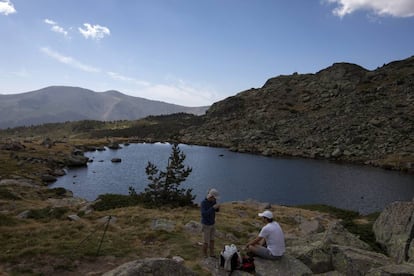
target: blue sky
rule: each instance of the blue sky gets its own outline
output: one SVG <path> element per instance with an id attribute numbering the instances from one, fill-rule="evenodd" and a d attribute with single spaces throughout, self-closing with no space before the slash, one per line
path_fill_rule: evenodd
<path id="1" fill-rule="evenodd" d="M 414 0 L 204 0 L 0 0 L 0 94 L 22 93 L 53 85 L 65 85 L 82 87 L 99 92 L 110 90 L 116 90 L 129 95 L 189 106 L 208 105 L 247 89 L 262 87 L 268 78 L 294 73 L 314 73 L 331 65 L 335 62 L 351 62 L 372 70 L 386 63 L 414 56 Z"/>

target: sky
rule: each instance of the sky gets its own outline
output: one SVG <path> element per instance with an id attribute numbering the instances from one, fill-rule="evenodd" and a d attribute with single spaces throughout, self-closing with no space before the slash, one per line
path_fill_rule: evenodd
<path id="1" fill-rule="evenodd" d="M 337 62 L 350 62 L 371 70 L 393 61 L 407 58 L 414 55 L 414 0 L 0 0 L 0 94 L 12 94 L 28 92 L 54 85 L 76 86 L 99 92 L 114 90 L 133 96 L 187 106 L 197 106 L 210 105 L 247 89 L 262 87 L 267 79 L 281 75 L 315 73 Z"/>

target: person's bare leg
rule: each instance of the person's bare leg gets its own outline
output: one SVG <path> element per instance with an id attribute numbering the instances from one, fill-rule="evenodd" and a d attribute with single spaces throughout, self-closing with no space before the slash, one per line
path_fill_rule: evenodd
<path id="1" fill-rule="evenodd" d="M 203 243 L 203 245 L 202 252 L 204 257 L 208 257 L 208 251 L 207 253 L 208 249 L 208 244 L 207 243 Z"/>
<path id="2" fill-rule="evenodd" d="M 215 242 L 216 241 L 212 240 L 210 242 L 210 256 L 215 256 L 215 252 L 213 251 L 215 251 L 214 246 L 215 248 Z"/>

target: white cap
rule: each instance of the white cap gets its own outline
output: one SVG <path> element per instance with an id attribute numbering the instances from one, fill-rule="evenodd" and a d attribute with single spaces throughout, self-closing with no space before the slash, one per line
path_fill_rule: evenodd
<path id="1" fill-rule="evenodd" d="M 219 196 L 219 192 L 215 189 L 213 188 L 209 190 L 207 196 L 207 198 L 213 197 L 217 199 Z"/>
<path id="2" fill-rule="evenodd" d="M 265 217 L 269 219 L 273 219 L 273 215 L 271 211 L 267 210 L 262 213 L 259 213 L 258 216 L 261 217 Z"/>

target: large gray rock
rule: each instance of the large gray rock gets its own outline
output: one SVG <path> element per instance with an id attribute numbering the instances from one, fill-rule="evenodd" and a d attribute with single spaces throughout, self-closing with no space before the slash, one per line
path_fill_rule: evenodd
<path id="1" fill-rule="evenodd" d="M 368 276 L 407 276 L 414 275 L 414 264 L 408 263 L 404 263 L 406 264 L 396 264 L 385 266 L 380 267 L 373 269 L 372 269 L 365 275 Z"/>
<path id="2" fill-rule="evenodd" d="M 38 187 L 32 180 L 26 179 L 4 179 L 0 180 L 0 186 L 14 186 L 31 187 Z"/>
<path id="3" fill-rule="evenodd" d="M 193 221 L 190 221 L 186 224 L 185 224 L 184 228 L 187 233 L 196 234 L 198 234 L 198 236 L 201 232 L 202 226 L 200 222 L 198 222 L 191 220 Z"/>
<path id="4" fill-rule="evenodd" d="M 151 225 L 151 229 L 156 230 L 163 230 L 168 232 L 172 232 L 175 228 L 175 222 L 170 220 L 159 218 L 153 220 Z"/>
<path id="5" fill-rule="evenodd" d="M 163 276 L 167 275 L 176 276 L 193 276 L 198 275 L 187 268 L 180 262 L 171 259 L 163 258 L 146 258 L 148 259 L 137 260 L 130 262 L 124 264 L 110 271 L 103 274 L 103 276 L 146 276 L 150 275 L 157 276 Z"/>
<path id="6" fill-rule="evenodd" d="M 387 265 L 391 265 L 392 263 L 391 259 L 384 255 L 379 253 L 364 250 L 345 246 L 341 246 L 333 245 L 331 253 L 332 255 L 332 264 L 335 270 L 345 274 L 346 275 L 364 275 L 373 268 L 376 268 Z"/>
<path id="7" fill-rule="evenodd" d="M 73 155 L 73 154 L 68 157 L 67 158 L 65 161 L 66 166 L 71 167 L 79 167 L 86 166 L 89 159 L 90 158 L 88 158 L 84 156 L 78 155 Z"/>
<path id="8" fill-rule="evenodd" d="M 388 254 L 392 257 L 399 263 L 406 261 L 414 263 L 414 247 L 413 243 L 414 233 L 414 202 L 394 202 L 386 207 L 375 222 L 373 226 L 373 230 L 375 234 L 377 242 L 381 244 L 386 249 Z"/>
<path id="9" fill-rule="evenodd" d="M 332 253 L 331 246 L 334 245 L 338 245 L 352 247 L 366 250 L 370 250 L 370 246 L 348 231 L 339 223 L 335 222 L 330 225 L 327 230 L 323 233 L 312 234 L 293 241 L 289 241 L 287 244 L 287 252 L 304 263 L 307 266 L 315 273 L 325 273 L 334 270 L 331 254 Z"/>
<path id="10" fill-rule="evenodd" d="M 356 236 L 345 229 L 339 222 L 334 222 L 336 223 L 331 224 L 328 228 L 323 239 L 323 243 L 326 245 L 334 244 L 352 247 L 367 250 L 371 250 L 371 247 L 366 243 L 361 240 Z"/>
<path id="11" fill-rule="evenodd" d="M 219 259 L 210 257 L 208 258 L 203 258 L 200 262 L 200 266 L 205 270 L 209 272 L 211 276 L 229 276 L 230 272 L 225 270 L 224 268 L 220 267 L 219 263 Z M 239 270 L 234 270 L 231 274 L 231 276 L 251 276 L 251 274 L 247 272 Z"/>
<path id="12" fill-rule="evenodd" d="M 268 260 L 256 257 L 254 259 L 255 266 L 256 276 L 276 276 L 295 275 L 299 276 L 304 275 L 313 275 L 312 271 L 307 266 L 297 259 L 287 254 L 286 254 L 279 260 Z"/>
<path id="13" fill-rule="evenodd" d="M 323 273 L 328 272 L 333 270 L 332 260 L 331 255 L 330 248 L 326 246 L 323 246 L 321 242 L 317 242 L 307 245 L 305 244 L 301 246 L 297 246 L 289 250 L 290 253 L 298 259 L 311 269 L 313 273 Z"/>

